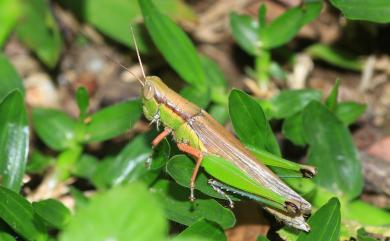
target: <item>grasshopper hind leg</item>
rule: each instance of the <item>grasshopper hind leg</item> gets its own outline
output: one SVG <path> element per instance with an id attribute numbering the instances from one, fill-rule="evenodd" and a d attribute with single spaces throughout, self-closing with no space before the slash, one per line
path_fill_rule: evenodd
<path id="1" fill-rule="evenodd" d="M 219 182 L 218 182 L 213 179 L 209 179 L 208 182 L 208 183 L 213 189 L 227 200 L 228 200 L 229 204 L 230 209 L 231 208 L 234 208 L 234 203 L 230 197 L 223 191 L 219 184 Z"/>

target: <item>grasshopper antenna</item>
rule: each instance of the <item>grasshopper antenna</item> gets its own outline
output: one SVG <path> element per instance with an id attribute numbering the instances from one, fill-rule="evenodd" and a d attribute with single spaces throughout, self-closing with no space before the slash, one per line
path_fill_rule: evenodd
<path id="1" fill-rule="evenodd" d="M 139 51 L 135 37 L 135 36 L 132 25 L 130 25 L 130 28 L 132 36 L 136 51 L 138 60 L 141 67 L 142 75 L 143 73 L 144 80 L 146 80 L 146 77 L 142 62 L 139 52 Z"/>
<path id="2" fill-rule="evenodd" d="M 142 86 L 144 86 L 144 82 L 137 76 L 132 72 L 131 73 L 130 69 L 125 66 L 118 61 L 113 58 L 110 56 L 106 54 L 104 54 L 106 57 L 107 58 L 111 61 L 115 63 L 125 70 L 138 80 Z M 143 68 L 142 71 L 143 73 Z"/>

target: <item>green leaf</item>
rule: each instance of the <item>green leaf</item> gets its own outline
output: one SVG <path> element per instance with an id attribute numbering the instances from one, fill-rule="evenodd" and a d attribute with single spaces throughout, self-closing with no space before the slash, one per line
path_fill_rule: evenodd
<path id="1" fill-rule="evenodd" d="M 361 193 L 363 186 L 363 180 L 361 163 L 358 157 L 358 153 L 353 143 L 350 133 L 346 126 L 324 106 L 318 102 L 311 102 L 304 110 L 302 116 L 305 139 L 309 145 L 309 151 L 308 162 L 318 168 L 318 174 L 314 179 L 318 184 L 328 189 L 338 195 L 344 194 L 350 199 L 357 197 Z"/>
<path id="2" fill-rule="evenodd" d="M 376 241 L 378 240 L 368 235 L 366 231 L 365 232 L 364 228 L 359 228 L 361 229 L 358 229 L 357 233 L 357 237 L 358 241 Z"/>
<path id="3" fill-rule="evenodd" d="M 322 9 L 323 3 L 323 1 L 321 0 L 311 0 L 307 1 L 304 1 L 303 4 L 304 4 L 302 8 L 303 12 L 302 25 L 305 25 L 316 19 L 320 14 Z"/>
<path id="4" fill-rule="evenodd" d="M 314 240 L 319 241 L 338 241 L 340 237 L 340 225 L 341 221 L 340 208 L 340 204 L 337 198 L 333 198 L 328 201 L 328 203 L 321 207 L 313 216 L 309 218 L 308 223 L 311 227 L 311 231 L 307 233 L 305 232 L 301 232 L 298 237 L 297 241 L 310 241 Z"/>
<path id="5" fill-rule="evenodd" d="M 71 217 L 71 215 L 70 210 L 66 207 L 60 202 L 56 200 L 52 199 L 46 199 L 48 200 L 44 200 L 37 202 L 35 202 L 32 204 L 34 212 L 52 227 L 59 229 L 64 228 L 68 223 Z"/>
<path id="6" fill-rule="evenodd" d="M 60 151 L 70 147 L 75 144 L 76 140 L 74 131 L 76 127 L 76 121 L 69 116 L 65 113 L 61 111 L 52 109 L 40 108 L 35 108 L 32 112 L 32 119 L 35 131 L 41 140 L 48 146 L 54 150 Z"/>
<path id="7" fill-rule="evenodd" d="M 361 70 L 363 66 L 363 62 L 359 59 L 347 53 L 346 52 L 336 48 L 322 44 L 315 44 L 310 46 L 310 47 L 306 49 L 306 52 L 314 58 L 317 58 L 335 66 L 345 69 L 356 71 L 360 71 Z"/>
<path id="8" fill-rule="evenodd" d="M 48 167 L 54 162 L 54 158 L 44 155 L 37 150 L 38 149 L 34 149 L 31 153 L 27 165 L 26 171 L 29 173 L 40 174 Z"/>
<path id="9" fill-rule="evenodd" d="M 302 26 L 303 12 L 300 8 L 296 7 L 297 8 L 291 8 L 284 13 L 269 24 L 264 31 L 262 31 L 263 35 L 260 38 L 261 44 L 264 48 L 269 49 L 275 48 L 280 46 L 290 41 L 298 32 Z"/>
<path id="10" fill-rule="evenodd" d="M 340 102 L 342 103 L 338 103 L 335 110 L 335 114 L 338 118 L 340 120 L 347 126 L 355 122 L 365 111 L 367 107 L 367 105 L 354 102 Z"/>
<path id="11" fill-rule="evenodd" d="M 181 186 L 189 188 L 190 186 L 190 179 L 192 174 L 195 167 L 194 161 L 185 155 L 176 155 L 169 160 L 167 164 L 166 169 L 167 173 Z M 203 172 L 199 172 L 197 176 L 195 184 L 195 189 L 211 197 L 222 199 L 226 199 L 215 191 L 208 183 L 208 178 Z"/>
<path id="12" fill-rule="evenodd" d="M 142 25 L 136 24 L 141 17 L 141 12 L 139 8 L 138 1 L 134 0 L 118 0 L 114 1 L 106 0 L 96 0 L 72 1 L 60 0 L 61 4 L 71 9 L 87 22 L 93 25 L 100 31 L 113 39 L 126 46 L 134 48 L 134 43 L 130 34 L 130 23 L 133 29 L 139 50 L 142 53 L 148 53 L 153 47 L 149 39 L 145 34 L 145 30 Z M 194 21 L 196 18 L 195 14 L 182 0 L 166 0 L 162 1 L 154 0 L 153 2 L 157 5 L 160 10 L 176 19 L 187 21 Z"/>
<path id="13" fill-rule="evenodd" d="M 70 193 L 75 202 L 75 207 L 76 211 L 77 211 L 85 207 L 89 202 L 89 201 L 88 197 L 85 196 L 83 192 L 72 186 L 71 188 L 70 186 Z"/>
<path id="14" fill-rule="evenodd" d="M 96 142 L 107 140 L 114 137 L 124 133 L 130 129 L 136 122 L 140 118 L 141 114 L 141 104 L 139 100 L 131 100 L 125 102 L 119 103 L 103 109 L 97 112 L 90 116 L 91 120 L 90 122 L 86 124 L 86 127 L 83 141 L 87 143 Z"/>
<path id="15" fill-rule="evenodd" d="M 142 135 L 137 137 L 125 146 L 122 150 L 109 164 L 104 166 L 103 171 L 101 174 L 96 173 L 94 174 L 102 175 L 106 181 L 105 181 L 109 186 L 114 185 L 118 185 L 129 182 L 137 180 L 144 175 L 149 171 L 145 166 L 147 160 L 150 156 L 152 150 L 148 140 L 145 135 Z"/>
<path id="16" fill-rule="evenodd" d="M 209 114 L 216 120 L 221 124 L 224 125 L 229 119 L 228 107 L 224 105 L 220 105 L 216 104 L 216 105 L 211 105 L 208 111 Z"/>
<path id="17" fill-rule="evenodd" d="M 27 160 L 29 144 L 29 130 L 27 120 L 27 115 L 24 104 L 23 95 L 17 90 L 13 90 L 0 104 L 0 167 L 1 185 L 18 192 L 21 186 Z"/>
<path id="18" fill-rule="evenodd" d="M 334 111 L 337 105 L 338 94 L 339 90 L 340 81 L 337 79 L 336 79 L 335 83 L 331 91 L 331 92 L 327 98 L 325 102 L 325 104 L 329 109 L 332 113 Z"/>
<path id="19" fill-rule="evenodd" d="M 77 89 L 76 96 L 77 104 L 80 112 L 80 116 L 84 116 L 87 113 L 89 104 L 89 95 L 87 89 L 84 87 L 80 87 Z"/>
<path id="20" fill-rule="evenodd" d="M 187 86 L 180 91 L 180 95 L 200 107 L 204 109 L 209 105 L 210 101 L 210 94 L 208 89 L 200 90 L 196 87 L 192 86 Z"/>
<path id="21" fill-rule="evenodd" d="M 16 70 L 13 66 L 8 60 L 8 59 L 4 54 L 0 53 L 0 78 L 1 82 L 0 95 L 0 103 L 12 90 L 17 89 L 22 93 L 24 93 L 24 90 L 23 83 Z"/>
<path id="22" fill-rule="evenodd" d="M 195 48 L 188 36 L 168 17 L 164 15 L 148 0 L 140 0 L 139 3 L 144 17 L 144 21 L 149 33 L 152 38 L 154 43 L 170 65 L 186 82 L 196 87 L 200 90 L 206 90 L 206 79 L 199 57 Z"/>
<path id="23" fill-rule="evenodd" d="M 16 239 L 11 235 L 7 233 L 0 230 L 0 240 L 5 241 L 15 241 Z"/>
<path id="24" fill-rule="evenodd" d="M 261 47 L 259 41 L 257 32 L 259 27 L 257 22 L 249 16 L 239 15 L 235 13 L 230 13 L 230 26 L 233 36 L 241 48 L 242 48 L 249 54 L 255 56 L 259 54 L 259 48 Z"/>
<path id="25" fill-rule="evenodd" d="M 28 240 L 45 240 L 46 233 L 39 224 L 34 217 L 33 209 L 30 203 L 24 198 L 18 194 L 6 188 L 0 186 L 0 218 L 6 222 L 14 231 Z"/>
<path id="26" fill-rule="evenodd" d="M 241 91 L 237 90 L 233 90 L 229 97 L 229 113 L 235 130 L 242 143 L 246 145 L 266 150 L 276 155 L 280 155 L 280 149 L 275 137 L 262 109 L 260 105 L 253 99 L 248 95 Z"/>
<path id="27" fill-rule="evenodd" d="M 331 0 L 331 3 L 336 7 L 343 12 L 343 13 L 348 19 L 359 20 L 365 20 L 374 22 L 385 23 L 390 23 L 390 6 L 388 0 L 372 0 L 368 1 L 354 0 Z"/>
<path id="28" fill-rule="evenodd" d="M 269 239 L 267 237 L 263 236 L 259 236 L 257 239 L 257 241 L 269 241 Z"/>
<path id="29" fill-rule="evenodd" d="M 205 73 L 208 85 L 211 89 L 211 99 L 216 103 L 222 104 L 226 104 L 227 102 L 227 93 L 226 95 L 227 82 L 223 73 L 219 66 L 212 60 L 208 57 L 202 56 L 201 59 L 201 63 Z"/>
<path id="30" fill-rule="evenodd" d="M 62 39 L 56 22 L 51 13 L 49 4 L 47 4 L 45 0 L 31 0 L 23 3 L 22 6 L 23 16 L 16 28 L 17 33 L 20 39 L 30 48 L 35 52 L 38 56 L 48 67 L 52 68 L 56 65 L 61 53 L 62 45 Z"/>
<path id="31" fill-rule="evenodd" d="M 235 223 L 235 217 L 231 210 L 223 207 L 219 203 L 213 199 L 196 199 L 193 204 L 189 200 L 189 190 L 179 186 L 175 183 L 164 180 L 159 180 L 153 187 L 153 193 L 157 196 L 164 207 L 167 219 L 189 226 L 197 222 L 202 219 L 204 219 L 215 222 L 225 229 L 228 228 L 233 227 Z"/>
<path id="32" fill-rule="evenodd" d="M 199 238 L 203 241 L 226 241 L 227 239 L 222 229 L 217 225 L 206 220 L 200 220 L 187 228 L 174 238 L 173 237 L 172 241 L 177 241 L 188 238 Z"/>
<path id="33" fill-rule="evenodd" d="M 73 169 L 71 171 L 73 175 L 84 178 L 91 179 L 94 174 L 96 170 L 99 163 L 99 162 L 94 156 L 87 154 L 83 154 L 71 168 Z"/>
<path id="34" fill-rule="evenodd" d="M 302 114 L 303 113 L 299 112 L 285 119 L 282 126 L 282 132 L 285 137 L 289 140 L 296 145 L 301 146 L 305 145 L 307 143 L 306 142 L 304 138 L 304 133 L 302 121 Z"/>
<path id="35" fill-rule="evenodd" d="M 4 0 L 0 1 L 0 22 L 2 23 L 0 26 L 0 48 L 2 47 L 6 40 L 9 34 L 17 21 L 17 20 L 20 15 L 20 10 L 21 6 L 19 1 L 15 0 Z"/>
<path id="36" fill-rule="evenodd" d="M 106 192 L 97 195 L 91 199 L 87 206 L 78 211 L 61 234 L 59 240 L 64 241 L 83 241 L 87 239 L 97 241 L 111 240 L 126 241 L 130 239 L 133 241 L 147 241 L 151 240 L 160 241 L 164 240 L 167 233 L 167 223 L 159 203 L 156 198 L 152 196 L 145 186 L 138 183 L 133 183 L 128 185 L 113 188 Z"/>
<path id="37" fill-rule="evenodd" d="M 319 91 L 308 89 L 302 89 L 300 90 L 287 90 L 281 92 L 270 100 L 272 111 L 272 115 L 271 113 L 272 118 L 283 119 L 291 116 L 295 114 L 304 109 L 307 104 L 314 100 L 321 100 L 322 95 L 323 94 Z"/>

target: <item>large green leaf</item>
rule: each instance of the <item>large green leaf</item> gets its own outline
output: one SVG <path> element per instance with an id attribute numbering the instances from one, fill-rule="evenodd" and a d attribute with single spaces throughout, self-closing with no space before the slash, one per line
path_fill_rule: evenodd
<path id="1" fill-rule="evenodd" d="M 134 183 L 124 186 L 116 187 L 104 193 L 101 193 L 92 198 L 90 202 L 83 208 L 79 210 L 62 233 L 60 237 L 60 241 L 82 241 L 86 240 L 103 241 L 111 240 L 124 241 L 132 240 L 133 241 L 147 241 L 151 240 L 160 241 L 164 240 L 167 233 L 167 223 L 159 203 L 150 193 L 145 186 L 138 183 Z"/>
<path id="2" fill-rule="evenodd" d="M 141 53 L 147 53 L 152 47 L 149 38 L 145 35 L 144 28 L 136 24 L 142 15 L 137 0 L 117 0 L 113 1 L 109 0 L 95 0 L 73 1 L 60 0 L 61 4 L 71 9 L 87 22 L 91 24 L 108 36 L 124 45 L 134 47 L 134 43 L 131 37 L 129 28 L 130 24 L 132 25 L 137 43 L 138 46 Z M 197 19 L 194 13 L 182 0 L 163 0 L 165 1 L 154 0 L 153 1 L 161 11 L 178 20 L 191 21 Z"/>
<path id="3" fill-rule="evenodd" d="M 297 241 L 314 241 L 312 240 L 320 241 L 338 241 L 340 236 L 340 227 L 341 221 L 340 208 L 340 204 L 337 198 L 332 198 L 329 202 L 320 208 L 313 216 L 309 218 L 308 223 L 311 227 L 311 231 L 307 233 L 305 232 L 301 232 L 298 237 Z"/>
<path id="4" fill-rule="evenodd" d="M 27 115 L 22 94 L 17 89 L 8 95 L 0 104 L 0 167 L 1 185 L 18 192 L 22 184 L 27 159 L 29 144 L 28 146 L 29 136 L 29 130 L 27 122 Z"/>
<path id="5" fill-rule="evenodd" d="M 105 175 L 106 180 L 109 185 L 117 185 L 136 180 L 149 171 L 145 166 L 147 160 L 151 154 L 151 146 L 148 142 L 146 136 L 142 135 L 144 136 L 139 136 L 130 142 L 109 164 L 106 168 Z"/>
<path id="6" fill-rule="evenodd" d="M 4 43 L 15 24 L 20 14 L 20 8 L 21 6 L 19 1 L 17 0 L 4 0 L 0 1 L 0 22 L 2 23 L 0 26 L 0 48 L 2 47 Z"/>
<path id="7" fill-rule="evenodd" d="M 307 106 L 304 110 L 302 120 L 305 139 L 309 145 L 309 153 L 308 162 L 318 168 L 318 175 L 313 179 L 319 184 L 339 195 L 343 194 L 352 199 L 360 195 L 363 187 L 363 182 L 362 169 L 357 150 L 354 145 L 348 129 L 341 121 L 324 106 L 320 103 L 314 101 Z"/>
<path id="8" fill-rule="evenodd" d="M 27 240 L 35 241 L 36 240 L 46 240 L 46 232 L 43 227 L 34 217 L 33 209 L 31 204 L 24 198 L 18 194 L 6 188 L 0 186 L 0 218 L 6 222 L 15 232 L 19 234 Z"/>
<path id="9" fill-rule="evenodd" d="M 56 200 L 52 199 L 46 199 L 48 200 L 44 200 L 37 202 L 35 202 L 32 204 L 34 212 L 38 215 L 50 226 L 60 229 L 65 227 L 68 223 L 71 217 L 71 215 L 70 210 L 65 207 L 62 203 Z"/>
<path id="10" fill-rule="evenodd" d="M 368 1 L 362 0 L 331 0 L 331 3 L 336 7 L 341 10 L 346 17 L 350 19 L 355 19 L 364 20 L 382 23 L 390 23 L 390 5 L 388 0 L 372 0 Z"/>
<path id="11" fill-rule="evenodd" d="M 0 53 L 0 80 L 1 84 L 0 93 L 0 103 L 4 98 L 4 97 L 12 91 L 12 90 L 17 89 L 22 93 L 24 93 L 24 89 L 22 81 L 19 76 L 12 64 L 8 61 L 7 57 L 4 54 Z"/>
<path id="12" fill-rule="evenodd" d="M 23 16 L 16 28 L 19 38 L 30 48 L 35 52 L 38 56 L 48 67 L 55 67 L 60 56 L 62 45 L 62 39 L 56 22 L 51 12 L 50 5 L 44 0 L 31 0 L 23 2 L 22 9 Z"/>
<path id="13" fill-rule="evenodd" d="M 130 129 L 136 122 L 140 118 L 141 114 L 141 105 L 139 100 L 132 100 L 121 103 L 111 106 L 103 109 L 97 112 L 90 116 L 91 121 L 85 125 L 86 127 L 83 141 L 88 143 L 93 142 L 104 141 L 124 133 Z"/>
<path id="14" fill-rule="evenodd" d="M 34 129 L 41 140 L 48 146 L 53 149 L 58 151 L 63 150 L 70 147 L 75 144 L 76 141 L 75 130 L 77 122 L 65 113 L 61 111 L 52 109 L 40 108 L 35 108 L 32 112 L 32 118 Z"/>
<path id="15" fill-rule="evenodd" d="M 300 145 L 302 146 L 306 144 L 303 133 L 304 132 L 302 122 L 302 112 L 300 112 L 296 114 L 286 118 L 283 123 L 282 128 L 282 132 L 285 137 L 289 140 L 296 145 Z"/>
<path id="16" fill-rule="evenodd" d="M 322 93 L 318 91 L 309 89 L 302 89 L 300 90 L 287 90 L 281 92 L 270 100 L 271 107 L 272 111 L 271 118 L 283 119 L 291 116 L 297 113 L 303 109 L 307 104 L 314 100 L 321 101 Z"/>
<path id="17" fill-rule="evenodd" d="M 215 222 L 224 228 L 231 228 L 235 223 L 235 218 L 233 213 L 229 209 L 225 208 L 213 199 L 209 199 L 197 198 L 192 204 L 189 200 L 189 190 L 177 185 L 177 184 L 163 180 L 159 180 L 153 187 L 153 192 L 160 200 L 164 207 L 167 218 L 173 221 L 189 226 L 197 222 L 202 219 L 204 219 Z"/>
<path id="18" fill-rule="evenodd" d="M 178 241 L 187 238 L 199 238 L 203 241 L 226 241 L 227 239 L 222 229 L 217 225 L 206 220 L 200 220 L 187 228 L 174 238 L 173 237 L 172 241 Z"/>
<path id="19" fill-rule="evenodd" d="M 199 57 L 195 48 L 188 36 L 168 17 L 160 12 L 153 4 L 150 0 L 140 0 L 139 2 L 144 17 L 144 21 L 149 33 L 152 37 L 153 41 L 168 62 L 172 67 L 185 81 L 203 91 L 206 89 L 206 81 L 205 76 Z"/>
<path id="20" fill-rule="evenodd" d="M 274 135 L 270 126 L 260 105 L 253 99 L 249 96 L 243 92 L 238 90 L 233 90 L 229 97 L 229 113 L 236 133 L 240 139 L 245 145 L 255 147 L 259 149 L 263 149 L 268 151 L 276 155 L 280 155 L 280 151 L 279 146 Z"/>

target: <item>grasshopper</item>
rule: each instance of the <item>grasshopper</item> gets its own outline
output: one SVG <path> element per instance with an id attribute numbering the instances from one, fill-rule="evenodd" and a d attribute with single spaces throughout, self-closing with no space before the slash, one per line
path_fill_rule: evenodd
<path id="1" fill-rule="evenodd" d="M 162 124 L 165 128 L 152 142 L 152 148 L 156 147 L 164 138 L 171 134 L 179 150 L 191 156 L 197 161 L 190 180 L 190 200 L 195 201 L 194 191 L 196 177 L 201 165 L 218 181 L 213 180 L 208 183 L 218 192 L 226 197 L 224 190 L 242 195 L 265 204 L 264 208 L 278 219 L 293 227 L 306 231 L 311 230 L 304 217 L 311 213 L 311 204 L 304 199 L 288 186 L 253 154 L 233 135 L 204 110 L 187 100 L 171 89 L 157 76 L 146 76 L 143 67 L 134 34 L 132 33 L 138 59 L 143 75 L 142 79 L 137 77 L 122 65 L 120 65 L 138 79 L 142 87 L 141 95 L 144 115 L 151 123 Z M 315 168 L 299 164 L 299 169 L 304 177 L 313 177 L 316 172 Z M 212 167 L 213 161 L 203 163 L 203 159 L 214 160 L 217 165 L 234 170 L 226 175 L 218 175 L 224 171 Z M 210 156 L 214 158 L 204 158 Z M 211 174 L 208 170 L 213 170 Z M 227 198 L 232 205 L 231 200 Z"/>

